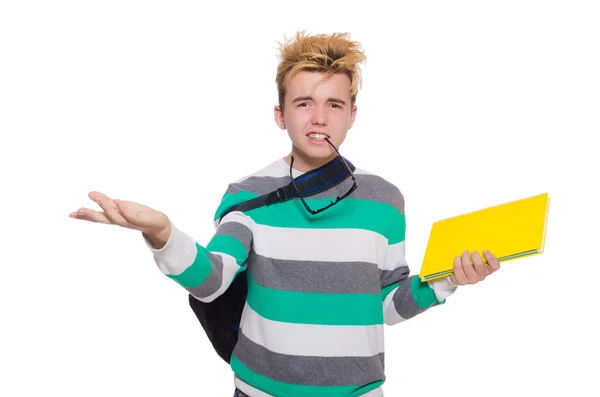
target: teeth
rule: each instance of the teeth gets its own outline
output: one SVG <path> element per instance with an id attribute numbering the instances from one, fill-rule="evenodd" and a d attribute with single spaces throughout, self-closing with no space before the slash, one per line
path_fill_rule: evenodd
<path id="1" fill-rule="evenodd" d="M 323 134 L 309 134 L 309 137 L 313 139 L 319 139 L 321 140 L 326 138 L 327 136 Z"/>

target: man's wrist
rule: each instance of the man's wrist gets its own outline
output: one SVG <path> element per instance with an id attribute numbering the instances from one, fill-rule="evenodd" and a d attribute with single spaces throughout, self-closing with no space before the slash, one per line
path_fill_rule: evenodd
<path id="1" fill-rule="evenodd" d="M 167 243 L 171 235 L 172 231 L 172 226 L 170 221 L 167 226 L 157 231 L 149 231 L 144 233 L 148 240 L 151 242 L 155 249 L 162 249 Z"/>

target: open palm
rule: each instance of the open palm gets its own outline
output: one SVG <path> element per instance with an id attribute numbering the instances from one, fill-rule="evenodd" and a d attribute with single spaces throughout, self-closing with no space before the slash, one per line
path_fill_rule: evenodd
<path id="1" fill-rule="evenodd" d="M 83 207 L 76 211 L 69 214 L 71 218 L 106 224 L 110 224 L 140 231 L 147 234 L 152 234 L 168 228 L 170 222 L 166 214 L 139 203 L 128 201 L 115 200 L 102 193 L 93 191 L 89 193 L 88 197 L 94 201 L 101 207 L 103 211 L 98 211 Z"/>

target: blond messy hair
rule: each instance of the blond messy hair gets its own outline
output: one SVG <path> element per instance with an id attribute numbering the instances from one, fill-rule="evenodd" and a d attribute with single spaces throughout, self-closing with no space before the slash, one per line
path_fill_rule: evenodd
<path id="1" fill-rule="evenodd" d="M 323 73 L 323 78 L 336 73 L 346 73 L 351 81 L 350 95 L 352 106 L 356 101 L 357 94 L 362 82 L 361 72 L 358 65 L 366 59 L 362 49 L 360 43 L 349 40 L 349 33 L 335 33 L 330 35 L 322 34 L 309 36 L 304 30 L 296 33 L 295 38 L 286 41 L 284 35 L 284 43 L 279 43 L 280 52 L 276 80 L 280 108 L 284 110 L 285 88 L 285 77 L 293 78 L 299 71 L 314 71 Z"/>

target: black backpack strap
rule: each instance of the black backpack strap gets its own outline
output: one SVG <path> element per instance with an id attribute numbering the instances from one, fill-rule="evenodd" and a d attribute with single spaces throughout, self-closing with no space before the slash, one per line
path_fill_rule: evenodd
<path id="1" fill-rule="evenodd" d="M 274 204 L 298 197 L 298 190 L 303 197 L 312 196 L 329 189 L 339 184 L 350 175 L 342 161 L 346 161 L 349 167 L 353 172 L 355 169 L 354 165 L 347 160 L 336 157 L 335 159 L 324 165 L 314 170 L 312 170 L 294 179 L 296 185 L 298 189 L 297 191 L 292 182 L 272 192 L 238 204 L 231 207 L 222 214 L 220 219 L 232 211 L 238 211 L 245 212 L 257 208 Z"/>

